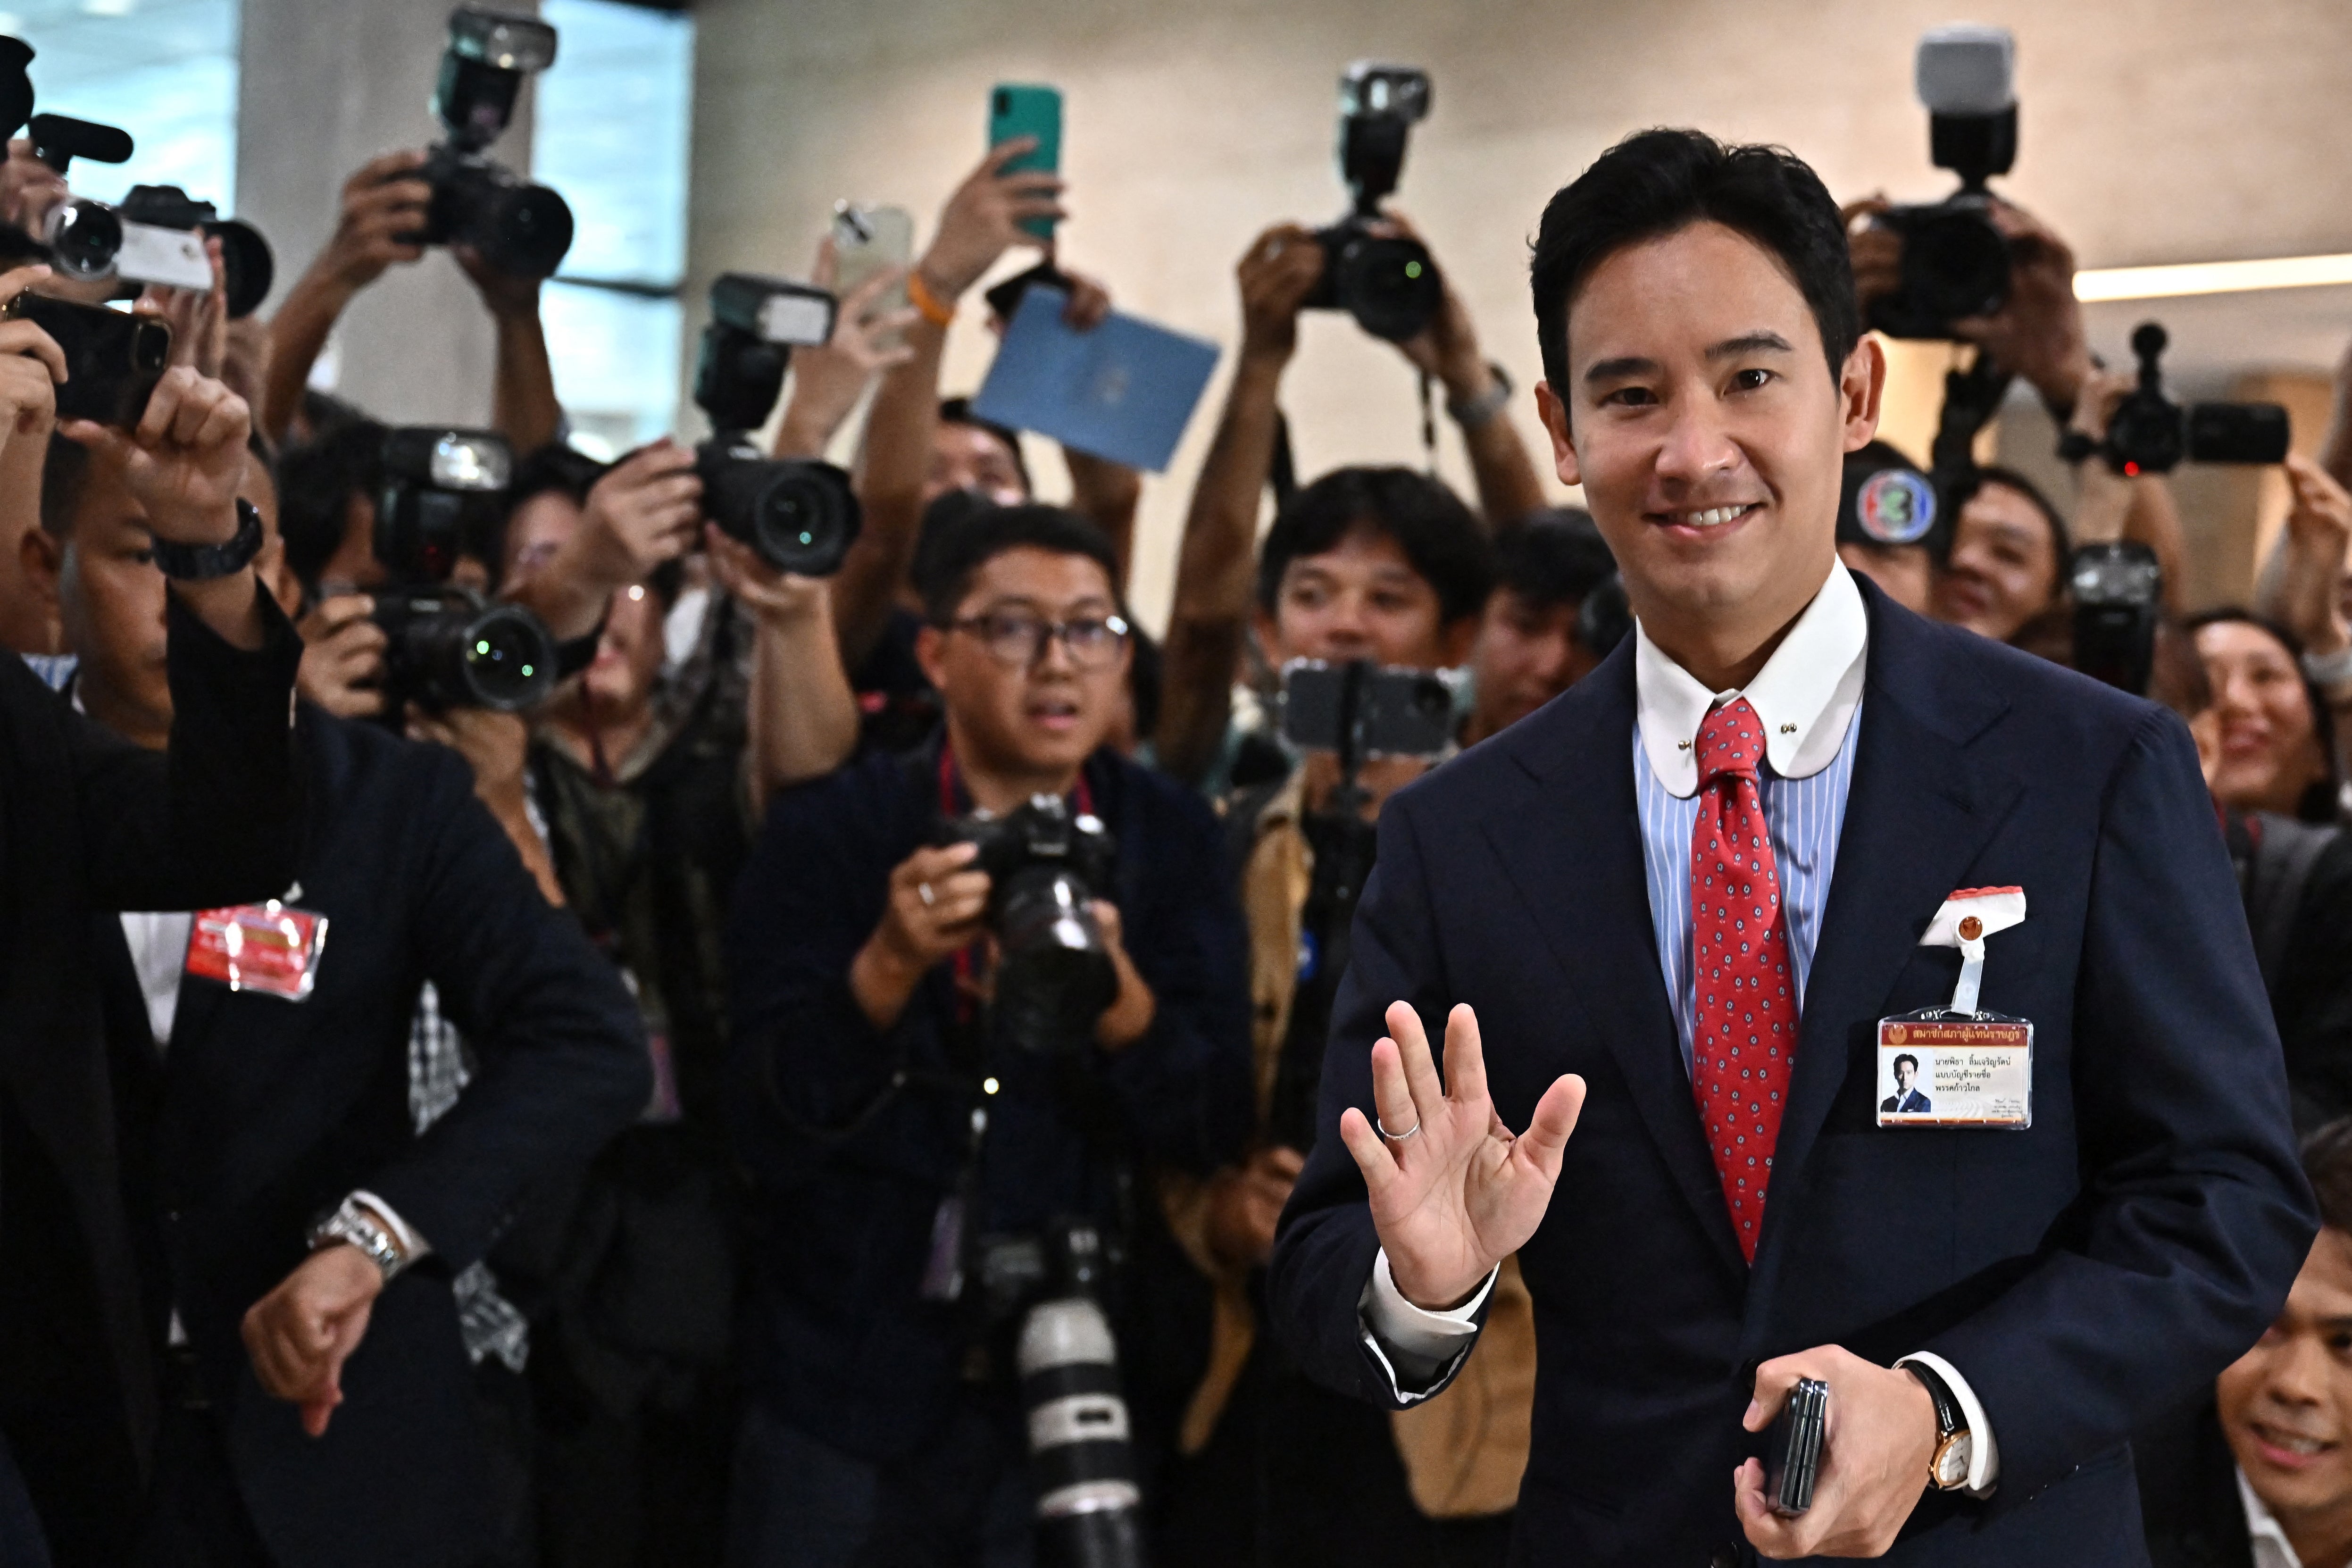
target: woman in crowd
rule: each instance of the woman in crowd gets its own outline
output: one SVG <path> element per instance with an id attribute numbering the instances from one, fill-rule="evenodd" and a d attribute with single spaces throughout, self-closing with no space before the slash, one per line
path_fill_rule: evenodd
<path id="1" fill-rule="evenodd" d="M 2336 819 L 2337 789 L 2332 712 L 2316 696 L 2300 668 L 2301 645 L 2292 633 L 2247 611 L 2223 608 L 2195 616 L 2189 623 L 2215 699 L 2198 730 L 2210 785 L 2217 799 L 2234 811 L 2266 811 L 2318 824 Z"/>

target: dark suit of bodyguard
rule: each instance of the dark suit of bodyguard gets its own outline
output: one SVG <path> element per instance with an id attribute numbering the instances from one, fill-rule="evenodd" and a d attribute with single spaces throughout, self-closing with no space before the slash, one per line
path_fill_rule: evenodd
<path id="1" fill-rule="evenodd" d="M 133 1136 L 145 1143 L 143 1209 L 154 1251 L 153 1332 L 175 1308 L 194 1357 L 196 1387 L 227 1461 L 213 1483 L 233 1488 L 254 1532 L 283 1568 L 465 1564 L 482 1560 L 496 1523 L 450 1279 L 483 1255 L 533 1180 L 590 1154 L 645 1106 L 651 1083 L 639 1023 L 625 991 L 566 912 L 549 907 L 499 825 L 474 797 L 470 770 L 456 752 L 304 707 L 299 726 L 308 756 L 310 824 L 288 902 L 329 918 L 311 994 L 299 1003 L 184 977 L 168 1047 L 157 1060 L 136 994 L 120 998 L 134 1038 L 117 1041 L 117 1059 L 148 1063 L 124 1086 Z M 432 1250 L 385 1287 L 341 1378 L 343 1398 L 322 1437 L 306 1436 L 295 1407 L 262 1391 L 239 1335 L 243 1314 L 303 1261 L 310 1225 L 356 1188 L 378 1195 Z M 419 1135 L 410 1101 L 410 1033 L 420 985 L 429 980 L 473 1056 L 473 1077 L 448 1111 Z"/>

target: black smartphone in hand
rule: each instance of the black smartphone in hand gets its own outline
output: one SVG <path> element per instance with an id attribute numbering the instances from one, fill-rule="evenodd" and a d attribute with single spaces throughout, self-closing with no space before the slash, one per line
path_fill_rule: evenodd
<path id="1" fill-rule="evenodd" d="M 1805 1377 L 1795 1384 L 1767 1434 L 1765 1498 L 1774 1513 L 1787 1518 L 1805 1513 L 1811 1506 L 1823 1453 L 1829 1389 L 1825 1381 Z"/>
<path id="2" fill-rule="evenodd" d="M 170 361 L 173 334 L 168 325 L 152 316 L 50 298 L 26 289 L 0 307 L 0 318 L 29 321 L 47 332 L 62 351 L 69 378 L 56 388 L 58 416 L 61 419 L 83 418 L 125 429 L 135 427 Z"/>

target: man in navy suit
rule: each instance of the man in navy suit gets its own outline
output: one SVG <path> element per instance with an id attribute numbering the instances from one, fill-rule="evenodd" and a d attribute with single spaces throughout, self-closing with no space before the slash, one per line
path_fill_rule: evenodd
<path id="1" fill-rule="evenodd" d="M 1443 1388 L 1475 1338 L 1497 1264 L 1515 1250 L 1535 1304 L 1539 1352 L 1532 1448 L 1517 1513 L 1519 1563 L 1719 1564 L 1821 1553 L 1939 1564 L 2145 1563 L 2126 1439 L 2135 1424 L 2187 1396 L 2251 1344 L 2279 1307 L 2315 1230 L 2290 1134 L 2280 1052 L 2193 746 L 2173 715 L 2010 649 L 1925 622 L 1847 573 L 1834 553 L 1842 458 L 1874 435 L 1885 362 L 1860 332 L 1843 224 L 1819 178 L 1790 154 L 1664 130 L 1628 139 L 1552 199 L 1537 242 L 1532 283 L 1548 382 L 1538 392 L 1562 480 L 1579 484 L 1620 565 L 1638 628 L 1591 678 L 1390 801 L 1335 1016 L 1312 1153 L 1285 1218 L 1269 1283 L 1274 1319 L 1313 1376 L 1393 1407 Z M 1951 1003 L 1962 955 L 1919 941 L 1953 891 L 2021 885 L 2031 914 L 1983 947 L 1981 1005 L 2032 1023 L 2030 1127 L 1877 1127 L 1879 1019 Z M 1764 1500 L 1763 1433 L 1800 1376 L 1829 1384 L 1827 1447 L 1811 1510 L 1782 1518 Z M 1423 1021 L 1444 1018 L 1443 1081 Z"/>
<path id="2" fill-rule="evenodd" d="M 1896 1082 L 1896 1092 L 1885 1100 L 1879 1108 L 1885 1113 L 1915 1114 L 1927 1113 L 1932 1110 L 1930 1099 L 1915 1088 L 1918 1071 L 1917 1058 L 1906 1053 L 1896 1056 L 1892 1065 Z"/>

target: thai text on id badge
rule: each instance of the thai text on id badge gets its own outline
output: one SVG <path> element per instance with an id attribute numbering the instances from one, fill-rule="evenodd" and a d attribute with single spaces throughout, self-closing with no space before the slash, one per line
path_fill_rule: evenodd
<path id="1" fill-rule="evenodd" d="M 2026 1129 L 2032 1125 L 2032 1022 L 1979 1008 L 1987 937 L 2022 921 L 2026 903 L 2021 888 L 1958 889 L 1938 910 L 1920 945 L 1956 945 L 1962 952 L 1962 969 L 1951 1005 L 1885 1018 L 1878 1025 L 1876 1124 L 1881 1127 L 1925 1126 Z"/>
<path id="2" fill-rule="evenodd" d="M 310 994 L 329 922 L 325 916 L 276 901 L 198 911 L 193 920 L 185 965 L 188 975 L 226 984 L 233 991 L 249 991 L 300 1003 Z"/>

